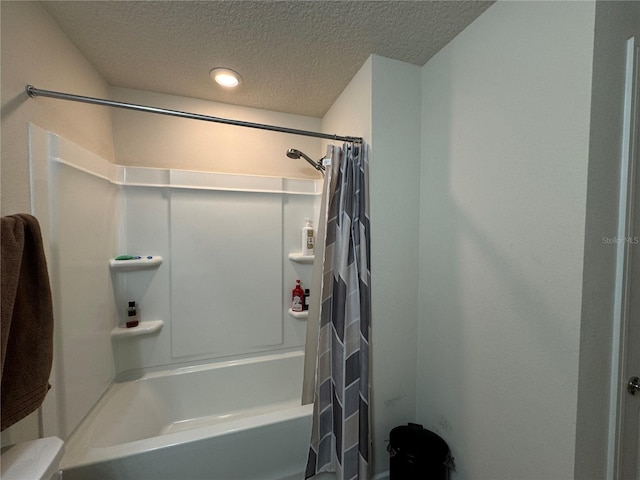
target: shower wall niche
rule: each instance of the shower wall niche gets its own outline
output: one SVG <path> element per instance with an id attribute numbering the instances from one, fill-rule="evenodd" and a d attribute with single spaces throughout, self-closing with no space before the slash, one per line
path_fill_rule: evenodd
<path id="1" fill-rule="evenodd" d="M 298 277 L 308 286 L 311 279 L 311 265 L 289 261 L 288 254 L 300 252 L 301 232 L 305 217 L 317 219 L 323 181 L 118 166 L 107 162 L 59 136 L 30 125 L 33 212 L 40 220 L 45 240 L 56 313 L 53 388 L 45 404 L 45 434 L 66 437 L 114 379 L 134 375 L 138 369 L 191 365 L 217 358 L 241 357 L 273 350 L 296 350 L 305 345 L 306 321 L 288 314 L 291 291 Z M 162 321 L 162 327 L 151 333 L 138 335 L 113 335 L 113 331 L 126 320 L 127 301 L 138 302 L 141 321 Z M 162 263 L 149 269 L 112 269 L 109 261 L 121 254 L 162 256 Z"/>

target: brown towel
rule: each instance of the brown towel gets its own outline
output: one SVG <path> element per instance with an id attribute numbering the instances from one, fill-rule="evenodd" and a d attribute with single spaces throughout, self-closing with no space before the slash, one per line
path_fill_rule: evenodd
<path id="1" fill-rule="evenodd" d="M 41 405 L 50 386 L 48 382 L 53 356 L 53 316 L 52 299 L 40 228 L 37 219 L 30 215 L 19 214 L 1 218 L 1 362 L 0 366 L 1 390 L 1 431 L 33 412 Z"/>

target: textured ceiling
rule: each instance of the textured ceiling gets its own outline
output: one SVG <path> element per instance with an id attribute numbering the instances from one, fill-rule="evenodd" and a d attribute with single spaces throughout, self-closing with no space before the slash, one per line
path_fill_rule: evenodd
<path id="1" fill-rule="evenodd" d="M 111 86 L 165 93 L 316 117 L 322 117 L 371 53 L 421 66 L 494 2 L 478 1 L 215 1 L 46 1 L 42 3 L 61 28 Z M 236 70 L 243 76 L 243 82 L 237 90 L 229 91 L 213 85 L 208 72 L 214 67 L 224 67 Z"/>

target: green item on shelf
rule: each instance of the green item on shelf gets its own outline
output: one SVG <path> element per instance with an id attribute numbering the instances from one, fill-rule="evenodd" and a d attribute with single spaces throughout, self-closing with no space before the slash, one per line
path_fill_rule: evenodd
<path id="1" fill-rule="evenodd" d="M 141 257 L 137 256 L 125 255 L 122 255 L 115 257 L 115 260 L 127 260 L 138 259 Z"/>

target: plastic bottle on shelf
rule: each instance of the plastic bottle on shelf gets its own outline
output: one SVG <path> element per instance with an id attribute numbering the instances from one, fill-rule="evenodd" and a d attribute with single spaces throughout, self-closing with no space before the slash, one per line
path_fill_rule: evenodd
<path id="1" fill-rule="evenodd" d="M 304 302 L 305 298 L 304 295 L 304 291 L 301 286 L 301 281 L 296 279 L 296 285 L 292 292 L 292 296 L 291 309 L 294 312 L 302 312 L 304 308 Z"/>
<path id="2" fill-rule="evenodd" d="M 302 229 L 302 255 L 307 256 L 314 255 L 315 234 L 309 218 L 305 218 L 305 225 Z"/>
<path id="3" fill-rule="evenodd" d="M 129 301 L 128 304 L 127 316 L 126 327 L 131 328 L 138 326 L 139 322 L 139 315 L 137 306 L 135 301 Z"/>
<path id="4" fill-rule="evenodd" d="M 310 289 L 304 289 L 304 301 L 303 310 L 308 312 L 310 300 Z"/>

